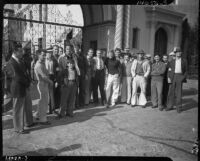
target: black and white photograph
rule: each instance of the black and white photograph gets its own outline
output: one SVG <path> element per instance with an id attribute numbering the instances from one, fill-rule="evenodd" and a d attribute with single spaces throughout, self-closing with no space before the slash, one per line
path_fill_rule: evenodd
<path id="1" fill-rule="evenodd" d="M 175 0 L 166 5 L 128 4 L 80 4 L 54 3 L 30 4 L 26 3 L 14 4 L 3 4 L 2 45 L 1 71 L 2 95 L 2 155 L 8 158 L 24 156 L 28 157 L 35 156 L 90 156 L 167 157 L 174 161 L 198 161 L 198 48 L 199 42 L 198 38 L 199 26 L 199 0 Z"/>

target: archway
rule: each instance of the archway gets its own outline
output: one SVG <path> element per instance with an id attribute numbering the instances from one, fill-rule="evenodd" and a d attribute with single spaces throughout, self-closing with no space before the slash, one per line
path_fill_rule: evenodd
<path id="1" fill-rule="evenodd" d="M 155 39 L 154 50 L 154 54 L 159 54 L 160 56 L 168 54 L 167 53 L 167 40 L 168 42 L 167 32 L 161 27 L 156 31 L 155 35 Z"/>

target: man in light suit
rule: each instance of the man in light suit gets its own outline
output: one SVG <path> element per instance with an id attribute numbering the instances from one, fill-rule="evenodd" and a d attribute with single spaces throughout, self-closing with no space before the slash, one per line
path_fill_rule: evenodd
<path id="1" fill-rule="evenodd" d="M 144 108 L 147 102 L 146 95 L 146 91 L 147 79 L 150 73 L 150 66 L 149 62 L 144 60 L 144 54 L 145 54 L 143 50 L 140 50 L 137 54 L 137 59 L 133 61 L 131 69 L 131 73 L 133 78 L 132 89 L 132 96 L 131 103 L 132 107 L 139 105 L 143 107 Z M 139 86 L 141 90 L 139 97 L 137 97 L 137 90 Z"/>
<path id="2" fill-rule="evenodd" d="M 168 98 L 167 102 L 167 106 L 166 111 L 173 109 L 174 104 L 175 92 L 176 94 L 176 108 L 178 113 L 182 112 L 181 111 L 182 105 L 182 83 L 186 82 L 187 71 L 188 69 L 186 68 L 188 68 L 186 60 L 181 57 L 182 53 L 180 49 L 181 48 L 176 48 L 175 52 L 176 56 L 176 59 L 172 60 L 169 64 L 168 73 L 168 83 L 172 83 L 170 87 L 169 88 Z"/>

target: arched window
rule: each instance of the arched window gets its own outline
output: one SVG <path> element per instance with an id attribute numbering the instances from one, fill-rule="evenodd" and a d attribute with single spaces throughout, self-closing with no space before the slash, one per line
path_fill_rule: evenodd
<path id="1" fill-rule="evenodd" d="M 168 54 L 167 53 L 167 43 L 168 39 L 166 31 L 161 27 L 156 31 L 155 36 L 155 41 L 154 50 L 154 54 L 159 54 L 160 56 Z"/>

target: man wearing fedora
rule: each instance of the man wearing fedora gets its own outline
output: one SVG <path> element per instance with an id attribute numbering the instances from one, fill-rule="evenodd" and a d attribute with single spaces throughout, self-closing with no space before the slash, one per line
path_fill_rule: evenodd
<path id="1" fill-rule="evenodd" d="M 144 59 L 144 54 L 146 53 L 142 50 L 140 50 L 137 54 L 137 59 L 133 61 L 131 69 L 131 73 L 133 78 L 132 89 L 132 96 L 131 103 L 132 107 L 138 105 L 145 107 L 145 106 L 147 102 L 146 95 L 146 91 L 147 79 L 150 73 L 150 66 L 149 62 Z M 139 97 L 137 97 L 137 90 L 139 86 L 141 90 Z"/>
<path id="2" fill-rule="evenodd" d="M 181 100 L 182 94 L 182 83 L 186 82 L 187 71 L 188 69 L 186 60 L 181 57 L 182 53 L 180 49 L 180 48 L 176 47 L 174 51 L 176 55 L 176 59 L 172 60 L 169 64 L 168 73 L 168 83 L 172 83 L 169 89 L 167 104 L 166 112 L 172 109 L 173 109 L 174 103 L 174 99 L 175 97 L 176 98 L 176 108 L 178 113 L 182 112 L 181 111 L 182 103 L 182 98 Z M 176 97 L 175 96 L 175 92 L 176 93 Z"/>

